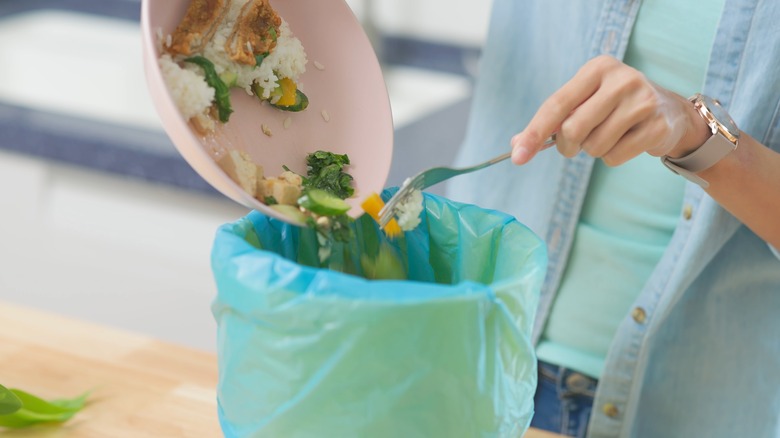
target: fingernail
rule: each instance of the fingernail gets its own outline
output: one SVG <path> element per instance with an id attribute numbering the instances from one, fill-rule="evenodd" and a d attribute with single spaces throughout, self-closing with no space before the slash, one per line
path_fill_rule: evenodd
<path id="1" fill-rule="evenodd" d="M 512 160 L 514 164 L 525 164 L 528 160 L 530 156 L 530 151 L 526 147 L 520 146 L 514 146 L 512 152 Z"/>

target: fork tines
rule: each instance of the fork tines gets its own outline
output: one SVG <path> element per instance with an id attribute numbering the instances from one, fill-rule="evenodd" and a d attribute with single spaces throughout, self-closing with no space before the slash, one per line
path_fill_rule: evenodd
<path id="1" fill-rule="evenodd" d="M 379 213 L 379 222 L 380 228 L 384 228 L 395 215 L 395 210 L 398 203 L 406 197 L 414 190 L 419 188 L 421 176 L 419 175 L 411 179 L 406 181 L 396 193 L 388 201 Z"/>

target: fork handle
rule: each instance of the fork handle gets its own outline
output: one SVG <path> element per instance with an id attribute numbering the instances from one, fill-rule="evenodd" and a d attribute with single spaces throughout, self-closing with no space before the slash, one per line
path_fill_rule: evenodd
<path id="1" fill-rule="evenodd" d="M 511 157 L 512 152 L 508 152 L 506 153 L 498 156 L 488 161 L 473 170 L 483 169 L 482 168 L 498 163 L 507 159 Z"/>
<path id="2" fill-rule="evenodd" d="M 505 160 L 511 157 L 512 152 L 510 151 L 487 161 L 479 165 L 469 168 L 465 173 L 469 173 L 495 164 Z M 556 143 L 556 133 L 553 133 L 550 137 L 546 139 L 542 146 L 541 150 L 547 149 Z"/>

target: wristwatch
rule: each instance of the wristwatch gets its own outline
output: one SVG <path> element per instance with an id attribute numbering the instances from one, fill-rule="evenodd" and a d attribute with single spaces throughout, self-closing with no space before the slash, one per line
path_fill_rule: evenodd
<path id="1" fill-rule="evenodd" d="M 708 169 L 737 148 L 739 140 L 740 133 L 735 123 L 718 101 L 698 93 L 689 99 L 702 117 L 706 121 L 712 132 L 712 136 L 702 145 L 686 156 L 678 158 L 663 156 L 661 160 L 669 169 L 704 188 L 708 187 L 709 183 L 697 175 L 698 172 Z"/>

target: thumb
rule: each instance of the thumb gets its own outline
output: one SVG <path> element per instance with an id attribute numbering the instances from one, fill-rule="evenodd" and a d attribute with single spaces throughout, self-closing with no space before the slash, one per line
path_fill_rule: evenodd
<path id="1" fill-rule="evenodd" d="M 554 144 L 553 143 L 549 143 L 536 132 L 530 131 L 527 127 L 525 130 L 513 136 L 510 143 L 512 148 L 512 154 L 511 158 L 513 163 L 517 165 L 527 164 L 539 151 L 546 149 Z"/>

